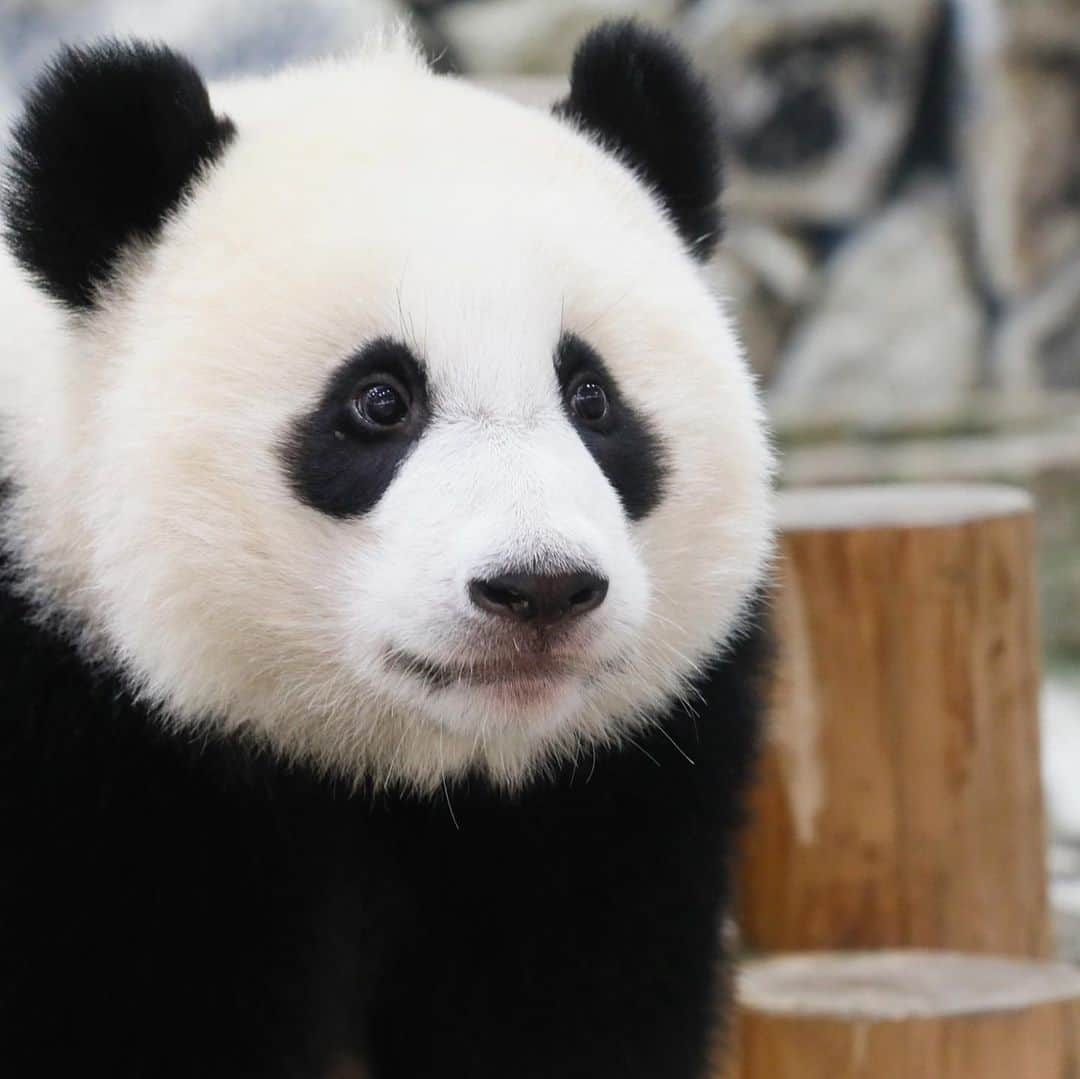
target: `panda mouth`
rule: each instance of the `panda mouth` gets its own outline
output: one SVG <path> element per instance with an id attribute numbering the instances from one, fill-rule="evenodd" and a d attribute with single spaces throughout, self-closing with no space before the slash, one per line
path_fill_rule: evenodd
<path id="1" fill-rule="evenodd" d="M 566 657 L 534 653 L 523 653 L 501 659 L 466 662 L 441 663 L 398 649 L 389 649 L 386 654 L 386 662 L 391 669 L 422 681 L 429 689 L 444 690 L 458 686 L 481 687 L 520 686 L 524 684 L 539 686 L 578 677 L 588 677 L 592 672 Z"/>

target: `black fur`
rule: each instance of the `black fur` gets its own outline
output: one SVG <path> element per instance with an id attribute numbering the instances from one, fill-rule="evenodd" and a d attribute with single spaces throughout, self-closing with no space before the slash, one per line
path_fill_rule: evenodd
<path id="1" fill-rule="evenodd" d="M 281 457 L 295 494 L 307 504 L 331 516 L 342 518 L 357 516 L 371 509 L 389 486 L 398 467 L 418 441 L 428 421 L 428 397 L 426 381 L 422 367 L 406 346 L 384 337 L 368 344 L 340 367 L 331 378 L 322 399 L 312 411 L 297 420 L 281 449 Z M 389 376 L 411 393 L 412 409 L 408 424 L 388 432 L 371 432 L 356 424 L 352 405 L 358 388 L 364 381 L 381 374 Z"/>
<path id="2" fill-rule="evenodd" d="M 15 126 L 3 200 L 7 224 L 7 240 L 18 261 L 55 297 L 74 309 L 93 308 L 100 285 L 106 281 L 127 244 L 153 238 L 199 172 L 222 153 L 235 132 L 230 120 L 214 116 L 203 82 L 190 63 L 165 47 L 108 41 L 86 48 L 64 48 L 27 96 L 24 112 Z"/>
<path id="3" fill-rule="evenodd" d="M 709 257 L 721 235 L 719 200 L 722 188 L 722 161 L 717 117 L 709 90 L 680 47 L 668 36 L 628 20 L 605 23 L 586 35 L 573 60 L 569 96 L 555 107 L 555 112 L 596 137 L 631 168 L 659 195 L 680 235 L 694 255 L 702 259 Z"/>
<path id="4" fill-rule="evenodd" d="M 728 863 L 757 737 L 754 683 L 760 641 L 748 638 L 704 680 L 694 710 L 674 706 L 659 732 L 617 751 L 598 752 L 510 800 L 476 779 L 432 800 L 338 790 L 241 742 L 210 738 L 199 744 L 164 732 L 107 671 L 93 677 L 65 640 L 31 623 L 27 610 L 6 584 L 0 587 L 0 684 L 4 691 L 0 748 L 0 1074 L 47 1079 L 98 1073 L 116 1079 L 325 1079 L 335 1061 L 364 1060 L 372 1079 L 701 1079 L 716 998 L 721 914 L 729 895 Z"/>
<path id="5" fill-rule="evenodd" d="M 583 423 L 567 404 L 566 412 L 586 447 L 619 495 L 628 516 L 633 520 L 641 519 L 657 507 L 663 496 L 667 467 L 665 447 L 661 438 L 647 419 L 630 405 L 622 395 L 616 382 L 599 356 L 585 341 L 573 334 L 564 334 L 556 355 L 556 369 L 566 404 L 575 384 L 586 378 L 599 384 L 605 389 L 609 404 L 608 414 L 601 425 Z"/>

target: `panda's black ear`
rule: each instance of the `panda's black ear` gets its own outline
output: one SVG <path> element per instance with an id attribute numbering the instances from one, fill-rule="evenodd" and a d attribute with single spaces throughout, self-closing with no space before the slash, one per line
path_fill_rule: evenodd
<path id="1" fill-rule="evenodd" d="M 605 23 L 588 33 L 577 49 L 572 66 L 569 96 L 555 106 L 555 113 L 592 135 L 633 169 L 661 198 L 682 238 L 695 256 L 706 259 L 720 237 L 721 220 L 718 200 L 722 189 L 722 164 L 717 119 L 708 88 L 681 48 L 670 37 L 627 19 Z"/>
<path id="2" fill-rule="evenodd" d="M 199 171 L 223 151 L 235 130 L 228 119 L 214 116 L 203 80 L 188 61 L 163 46 L 109 41 L 86 47 L 63 49 L 28 93 L 21 118 L 16 122 L 3 194 L 7 241 L 16 258 L 48 292 L 74 309 L 91 308 L 127 244 L 153 238 Z"/>

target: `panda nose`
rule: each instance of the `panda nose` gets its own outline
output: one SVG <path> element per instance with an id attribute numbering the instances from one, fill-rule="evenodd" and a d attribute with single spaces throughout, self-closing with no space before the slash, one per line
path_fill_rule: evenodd
<path id="1" fill-rule="evenodd" d="M 599 607 L 606 597 L 609 581 L 590 571 L 557 574 L 510 573 L 486 579 L 473 579 L 468 588 L 470 598 L 477 607 L 493 615 L 518 621 L 550 625 L 582 615 Z"/>

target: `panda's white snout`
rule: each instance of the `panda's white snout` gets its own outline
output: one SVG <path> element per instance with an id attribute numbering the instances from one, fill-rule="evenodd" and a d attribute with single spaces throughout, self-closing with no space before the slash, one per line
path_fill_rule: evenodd
<path id="1" fill-rule="evenodd" d="M 448 423 L 424 436 L 375 513 L 374 526 L 386 556 L 377 575 L 368 575 L 363 561 L 364 611 L 378 610 L 381 664 L 411 703 L 418 688 L 425 712 L 456 728 L 468 721 L 515 725 L 532 715 L 537 723 L 558 722 L 566 710 L 582 709 L 586 698 L 636 644 L 648 610 L 649 586 L 646 568 L 617 494 L 575 433 L 557 416 L 541 425 Z"/>
<path id="2" fill-rule="evenodd" d="M 601 606 L 607 596 L 609 585 L 607 578 L 590 569 L 583 568 L 576 571 L 548 573 L 526 572 L 509 572 L 485 578 L 475 578 L 468 583 L 468 596 L 473 606 L 495 619 L 546 627 L 571 623 Z"/>

